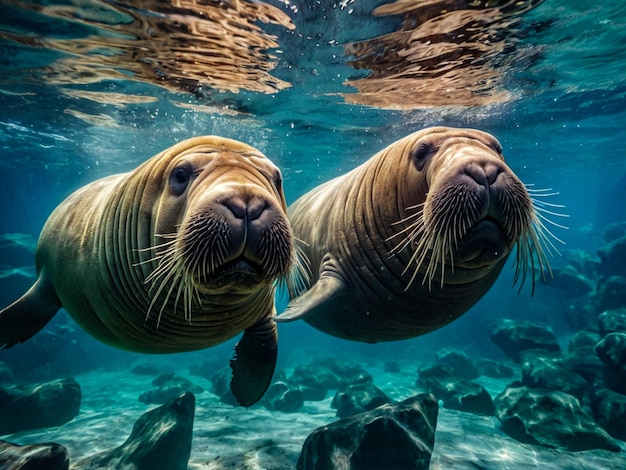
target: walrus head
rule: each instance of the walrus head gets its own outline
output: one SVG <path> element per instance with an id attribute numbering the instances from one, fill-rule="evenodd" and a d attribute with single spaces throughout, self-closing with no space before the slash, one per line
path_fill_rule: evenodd
<path id="1" fill-rule="evenodd" d="M 191 313 L 209 300 L 213 308 L 233 304 L 280 279 L 287 277 L 294 259 L 293 237 L 286 215 L 286 206 L 279 169 L 259 151 L 244 144 L 226 139 L 204 138 L 213 140 L 192 141 L 195 145 L 182 149 L 174 147 L 169 158 L 160 172 L 162 180 L 159 202 L 153 206 L 154 257 L 150 261 L 157 264 L 145 281 L 153 284 L 151 310 L 157 302 L 162 302 L 159 313 L 160 317 L 167 302 L 174 302 L 175 307 L 181 304 L 186 318 L 191 320 Z"/>
<path id="2" fill-rule="evenodd" d="M 401 239 L 393 249 L 394 254 L 408 249 L 411 257 L 404 273 L 410 276 L 407 288 L 421 275 L 423 283 L 437 280 L 442 284 L 464 284 L 484 277 L 486 273 L 503 264 L 517 245 L 516 281 L 537 267 L 543 274 L 549 267 L 544 250 L 547 242 L 548 249 L 555 247 L 546 234 L 551 235 L 541 220 L 542 203 L 534 203 L 530 191 L 504 162 L 501 144 L 492 136 L 484 132 L 468 129 L 430 128 L 407 137 L 402 145 L 409 169 L 406 176 L 412 180 L 403 198 L 406 205 L 402 220 L 395 224 L 399 230 L 388 240 Z M 547 195 L 538 191 L 535 196 Z"/>

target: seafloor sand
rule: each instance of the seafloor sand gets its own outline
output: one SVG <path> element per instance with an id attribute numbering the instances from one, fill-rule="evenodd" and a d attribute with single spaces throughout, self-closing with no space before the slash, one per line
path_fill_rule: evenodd
<path id="1" fill-rule="evenodd" d="M 297 414 L 269 411 L 259 404 L 248 410 L 223 404 L 210 392 L 211 384 L 205 379 L 185 374 L 195 383 L 205 388 L 204 392 L 196 395 L 197 402 L 191 457 L 189 463 L 189 469 L 294 469 L 304 440 L 315 428 L 336 420 L 334 411 L 330 406 L 331 394 L 322 402 L 307 402 Z M 522 469 L 526 468 L 557 469 L 626 469 L 626 453 L 615 453 L 604 451 L 591 451 L 572 453 L 556 451 L 541 447 L 521 444 L 498 431 L 496 418 L 440 409 L 431 469 Z M 70 451 L 72 465 L 92 454 L 110 449 L 121 444 L 129 435 L 136 419 L 147 410 L 153 408 L 138 401 L 139 394 L 153 388 L 150 382 L 153 377 L 133 375 L 126 371 L 93 371 L 76 377 L 82 388 L 83 399 L 80 415 L 71 422 L 60 427 L 5 436 L 7 440 L 23 444 L 50 441 L 62 444 Z M 381 368 L 372 366 L 366 368 L 374 377 L 374 382 L 393 399 L 401 400 L 416 394 L 414 373 L 385 373 Z M 509 382 L 484 378 L 480 381 L 495 397 Z M 406 370 L 414 371 L 416 367 L 407 365 Z M 622 449 L 626 452 L 626 444 L 622 443 Z"/>

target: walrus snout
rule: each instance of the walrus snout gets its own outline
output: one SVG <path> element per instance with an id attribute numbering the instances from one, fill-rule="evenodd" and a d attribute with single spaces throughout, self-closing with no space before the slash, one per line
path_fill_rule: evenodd
<path id="1" fill-rule="evenodd" d="M 288 273 L 293 260 L 291 229 L 281 208 L 269 197 L 260 192 L 250 192 L 240 191 L 209 201 L 204 201 L 189 218 L 189 222 L 182 227 L 182 234 L 186 264 L 194 267 L 196 281 L 208 287 L 223 287 L 228 284 L 243 286 L 252 286 L 260 283 L 269 282 Z"/>

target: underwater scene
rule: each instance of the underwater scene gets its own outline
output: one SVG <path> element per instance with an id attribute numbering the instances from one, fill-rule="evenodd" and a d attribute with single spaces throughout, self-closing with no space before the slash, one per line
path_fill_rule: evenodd
<path id="1" fill-rule="evenodd" d="M 246 470 L 527 469 L 626 469 L 626 158 L 626 3 L 571 0 L 0 0 L 0 469 Z"/>

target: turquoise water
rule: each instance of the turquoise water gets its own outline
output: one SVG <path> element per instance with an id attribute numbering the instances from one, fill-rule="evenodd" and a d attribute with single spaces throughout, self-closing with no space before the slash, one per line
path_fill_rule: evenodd
<path id="1" fill-rule="evenodd" d="M 582 250 L 593 258 L 605 243 L 603 232 L 608 225 L 626 220 L 626 161 L 622 153 L 626 132 L 626 3 L 579 0 L 492 2 L 487 9 L 470 2 L 431 2 L 329 1 L 207 2 L 205 7 L 163 2 L 56 1 L 20 2 L 0 1 L 0 266 L 0 306 L 8 305 L 33 283 L 33 245 L 49 213 L 70 193 L 97 178 L 134 169 L 149 157 L 185 138 L 207 134 L 234 138 L 258 148 L 281 169 L 288 203 L 324 181 L 349 171 L 392 142 L 416 130 L 435 125 L 478 128 L 494 135 L 502 144 L 506 161 L 523 182 L 559 193 L 550 201 L 565 206 L 567 229 L 555 228 L 562 254 Z M 63 311 L 34 339 L 0 354 L 21 384 L 74 376 L 83 387 L 84 400 L 79 422 L 2 438 L 23 444 L 53 440 L 69 447 L 71 462 L 88 456 L 95 438 L 100 451 L 120 444 L 146 406 L 136 398 L 151 387 L 148 379 L 129 373 L 131 362 L 156 361 L 190 378 L 189 365 L 209 361 L 216 369 L 228 363 L 235 340 L 202 352 L 152 357 L 113 350 L 91 339 Z M 540 284 L 533 298 L 529 288 L 512 289 L 513 269 L 506 268 L 493 289 L 465 315 L 443 329 L 416 339 L 373 345 L 350 342 L 327 336 L 300 322 L 280 325 L 278 367 L 288 371 L 322 354 L 356 360 L 373 374 L 375 383 L 398 401 L 416 393 L 416 369 L 444 348 L 459 348 L 473 358 L 507 359 L 489 339 L 488 327 L 499 318 L 523 319 L 550 326 L 564 350 L 580 327 L 567 318 L 577 299 L 562 289 Z M 290 426 L 290 417 L 258 406 L 235 412 L 218 402 L 207 378 L 197 378 L 206 391 L 197 395 L 199 408 L 190 468 L 294 468 L 301 444 L 312 429 L 337 419 L 326 402 L 305 405 L 292 433 L 265 435 L 268 419 Z M 622 454 L 600 451 L 558 454 L 512 440 L 498 430 L 496 418 L 480 418 L 492 441 L 466 442 L 467 452 L 449 453 L 445 445 L 458 450 L 460 429 L 479 418 L 440 409 L 441 438 L 437 438 L 431 468 L 468 468 L 473 460 L 484 468 L 559 468 L 559 459 L 593 468 L 624 468 Z M 121 380 L 125 386 L 110 392 L 115 406 L 89 396 L 100 381 Z M 204 429 L 213 409 L 220 416 L 232 413 L 237 425 Z M 382 372 L 383 363 L 396 360 L 407 373 L 394 377 Z M 518 465 L 488 457 L 496 448 L 518 457 Z M 249 457 L 257 449 L 279 448 L 280 463 L 266 456 Z M 106 423 L 114 416 L 125 430 L 115 434 Z M 554 253 L 553 266 L 566 265 L 571 258 Z M 495 398 L 506 384 L 485 385 Z M 278 292 L 278 312 L 286 306 L 286 294 Z M 245 467 L 251 457 L 260 467 Z M 538 455 L 536 465 L 523 456 Z"/>

